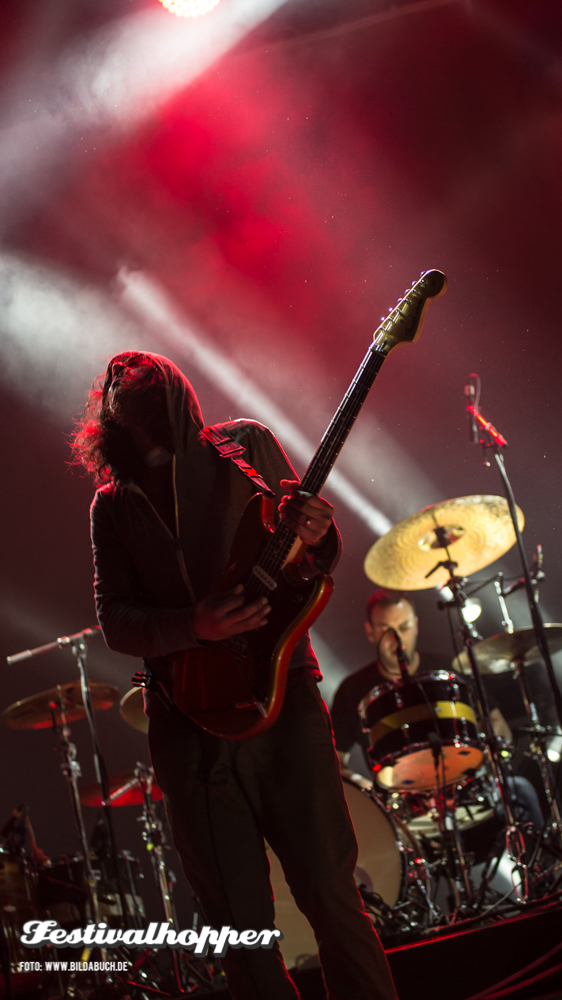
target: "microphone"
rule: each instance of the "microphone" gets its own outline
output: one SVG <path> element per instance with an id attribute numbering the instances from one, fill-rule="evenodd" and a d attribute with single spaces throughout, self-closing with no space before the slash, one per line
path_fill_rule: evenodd
<path id="1" fill-rule="evenodd" d="M 409 672 L 408 673 L 409 660 L 404 647 L 398 634 L 394 628 L 390 627 L 389 626 L 388 631 L 392 632 L 397 643 L 397 654 L 398 662 L 403 682 L 409 682 L 411 679 Z"/>
<path id="2" fill-rule="evenodd" d="M 475 416 L 467 408 L 468 426 L 468 439 L 470 443 L 479 443 L 479 436 L 477 422 Z M 477 391 L 475 383 L 469 382 L 464 388 L 464 393 L 466 400 L 467 407 L 472 406 L 478 409 Z M 470 380 L 477 379 L 479 384 L 479 378 L 475 373 L 471 373 Z"/>
<path id="3" fill-rule="evenodd" d="M 543 552 L 542 545 L 537 544 L 529 574 L 531 582 L 534 586 L 545 579 L 545 574 L 542 568 L 543 562 Z M 526 582 L 525 577 L 521 577 L 513 583 L 504 591 L 503 596 L 509 596 L 526 586 Z"/>

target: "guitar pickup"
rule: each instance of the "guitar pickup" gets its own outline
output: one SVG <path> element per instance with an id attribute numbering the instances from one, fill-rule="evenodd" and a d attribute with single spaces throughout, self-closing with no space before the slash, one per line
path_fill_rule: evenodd
<path id="1" fill-rule="evenodd" d="M 277 585 L 276 583 L 262 567 L 258 564 L 253 567 L 252 573 L 268 588 L 266 589 L 272 590 L 276 589 Z"/>
<path id="2" fill-rule="evenodd" d="M 262 702 L 256 701 L 250 701 L 252 702 L 237 703 L 235 706 L 236 709 L 257 709 L 261 715 L 265 718 L 267 717 L 267 712 L 265 707 Z"/>

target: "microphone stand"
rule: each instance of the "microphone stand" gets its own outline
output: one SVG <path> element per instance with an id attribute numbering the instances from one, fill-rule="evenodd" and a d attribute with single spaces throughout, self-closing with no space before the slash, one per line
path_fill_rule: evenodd
<path id="1" fill-rule="evenodd" d="M 507 442 L 491 423 L 487 421 L 473 405 L 469 404 L 466 411 L 473 415 L 489 438 L 488 442 L 482 436 L 480 443 L 484 450 L 492 449 L 502 482 L 514 529 L 523 571 L 524 582 L 532 623 L 540 653 L 545 664 L 561 731 L 562 731 L 562 695 L 556 678 L 536 593 L 534 587 L 518 523 L 514 495 L 507 473 L 503 454 L 501 449 L 507 447 Z"/>
<path id="2" fill-rule="evenodd" d="M 400 670 L 402 681 L 408 683 L 412 680 L 408 670 L 409 664 L 409 660 L 406 651 L 396 630 L 389 625 L 385 631 L 392 633 L 397 644 L 397 648 L 396 653 Z"/>
<path id="3" fill-rule="evenodd" d="M 109 852 L 122 911 L 122 916 L 124 927 L 129 929 L 131 916 L 120 874 L 118 855 L 111 809 L 112 807 L 107 769 L 98 742 L 87 672 L 87 641 L 101 634 L 100 626 L 88 628 L 72 635 L 60 637 L 54 641 L 7 657 L 7 663 L 11 665 L 55 649 L 69 646 L 77 662 L 80 676 L 82 699 L 91 736 L 96 777 L 101 789 L 103 813 L 108 836 Z M 99 907 L 96 896 L 97 892 L 91 869 L 91 865 L 80 814 L 80 803 L 76 784 L 73 791 L 73 802 L 78 820 L 78 824 L 92 903 L 94 921 L 99 922 Z M 74 769 L 68 764 L 69 774 Z M 61 731 L 64 732 L 65 724 Z"/>

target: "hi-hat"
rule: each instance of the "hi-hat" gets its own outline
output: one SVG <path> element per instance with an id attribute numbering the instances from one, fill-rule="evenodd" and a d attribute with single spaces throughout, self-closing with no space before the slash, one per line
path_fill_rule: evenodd
<path id="1" fill-rule="evenodd" d="M 119 806 L 136 805 L 143 803 L 142 785 L 135 771 L 131 770 L 111 776 L 109 780 L 110 799 L 113 805 Z M 98 807 L 102 805 L 102 795 L 99 783 L 95 781 L 82 786 L 79 791 L 81 804 L 87 806 Z M 151 785 L 151 795 L 153 801 L 161 800 L 163 796 L 160 788 L 153 779 Z M 153 775 L 152 768 L 149 775 Z"/>
<path id="2" fill-rule="evenodd" d="M 148 733 L 149 723 L 148 718 L 144 712 L 143 691 L 143 687 L 134 687 L 125 694 L 121 700 L 119 707 L 120 713 L 125 722 L 134 728 L 146 734 Z"/>
<path id="3" fill-rule="evenodd" d="M 83 703 L 81 685 L 80 681 L 75 681 L 41 692 L 19 701 L 6 708 L 0 718 L 6 726 L 16 729 L 38 729 L 51 727 L 54 715 L 58 725 L 62 723 L 61 706 L 64 711 L 65 721 L 69 723 L 85 717 L 86 711 Z M 118 688 L 112 685 L 90 681 L 89 688 L 93 710 L 109 709 L 119 698 L 120 693 Z"/>
<path id="4" fill-rule="evenodd" d="M 473 644 L 480 672 L 484 674 L 492 674 L 503 673 L 514 669 L 516 661 L 521 660 L 530 665 L 543 659 L 537 644 L 534 628 L 528 627 L 509 633 L 501 633 Z M 562 650 L 562 624 L 548 623 L 544 625 L 549 650 L 552 655 Z M 472 674 L 467 654 L 464 650 L 452 662 L 453 669 L 465 673 Z"/>
<path id="5" fill-rule="evenodd" d="M 445 584 L 450 576 L 449 570 L 441 566 L 428 576 L 438 563 L 449 558 L 457 564 L 454 572 L 456 576 L 467 577 L 489 565 L 506 553 L 517 542 L 507 502 L 503 497 L 488 495 L 476 495 L 451 499 L 424 508 L 396 525 L 373 545 L 367 555 L 364 566 L 366 575 L 380 586 L 398 590 L 421 590 Z M 517 506 L 517 517 L 520 530 L 524 527 L 524 515 Z"/>

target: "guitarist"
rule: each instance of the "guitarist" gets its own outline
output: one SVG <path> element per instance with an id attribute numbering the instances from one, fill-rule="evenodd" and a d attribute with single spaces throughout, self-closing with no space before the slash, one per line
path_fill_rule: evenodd
<path id="1" fill-rule="evenodd" d="M 230 459 L 220 455 L 205 435 L 197 397 L 187 379 L 170 361 L 155 354 L 126 352 L 110 360 L 102 388 L 92 390 L 74 440 L 74 456 L 103 484 L 96 494 L 91 509 L 97 615 L 108 646 L 144 660 L 150 679 L 146 700 L 152 761 L 165 801 L 173 836 L 187 878 L 211 927 L 260 930 L 274 928 L 274 909 L 264 837 L 278 856 L 295 899 L 315 930 L 329 1000 L 393 1000 L 396 996 L 385 956 L 352 878 L 358 851 L 344 797 L 328 712 L 317 690 L 319 668 L 307 635 L 298 642 L 291 660 L 284 704 L 275 723 L 264 734 L 238 742 L 212 736 L 181 713 L 171 702 L 167 656 L 265 625 L 270 608 L 264 597 L 246 605 L 241 588 L 207 597 L 225 570 L 234 533 L 248 499 L 256 492 L 255 482 Z M 329 572 L 339 556 L 339 538 L 330 504 L 316 496 L 300 496 L 294 471 L 272 433 L 261 424 L 240 419 L 213 429 L 245 446 L 245 458 L 275 493 L 280 516 L 309 547 L 306 557 L 309 572 Z M 298 996 L 276 942 L 272 949 L 229 949 L 222 961 L 233 1000 L 295 1000 Z"/>

